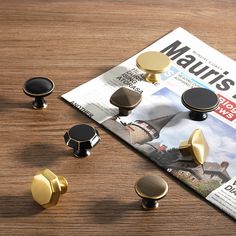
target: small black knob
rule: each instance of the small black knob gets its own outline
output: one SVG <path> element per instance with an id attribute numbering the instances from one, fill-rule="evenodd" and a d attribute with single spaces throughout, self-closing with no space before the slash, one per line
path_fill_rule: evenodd
<path id="1" fill-rule="evenodd" d="M 159 176 L 151 175 L 146 175 L 141 178 L 136 182 L 135 186 L 135 190 L 138 195 L 142 198 L 142 206 L 145 210 L 149 210 L 156 209 L 159 205 L 158 200 L 166 196 L 166 195 L 168 191 L 168 185 L 164 179 Z"/>
<path id="2" fill-rule="evenodd" d="M 43 77 L 34 77 L 26 81 L 23 87 L 23 90 L 25 94 L 31 97 L 35 97 L 35 99 L 33 102 L 33 108 L 36 109 L 42 109 L 47 107 L 47 103 L 44 98 L 45 97 L 49 95 L 53 92 L 55 86 L 53 81 L 47 78 Z"/>
<path id="3" fill-rule="evenodd" d="M 191 88 L 183 93 L 182 96 L 182 102 L 184 106 L 190 110 L 190 111 L 189 115 L 192 120 L 200 121 L 204 120 L 208 117 L 207 112 L 210 112 L 214 110 L 218 107 L 219 103 L 219 99 L 217 95 L 212 91 L 208 89 L 202 88 Z"/>
<path id="4" fill-rule="evenodd" d="M 71 128 L 65 133 L 64 138 L 67 146 L 73 148 L 73 153 L 75 157 L 82 157 L 89 156 L 90 154 L 90 150 L 100 141 L 100 137 L 98 131 L 94 128 L 86 124 L 79 124 L 81 125 L 76 125 Z"/>
<path id="5" fill-rule="evenodd" d="M 139 103 L 141 102 L 142 98 L 141 94 L 138 93 L 125 87 L 121 87 L 113 93 L 110 99 L 110 103 L 113 105 L 117 107 L 119 107 L 119 115 L 122 116 L 128 116 L 133 109 L 138 106 Z"/>

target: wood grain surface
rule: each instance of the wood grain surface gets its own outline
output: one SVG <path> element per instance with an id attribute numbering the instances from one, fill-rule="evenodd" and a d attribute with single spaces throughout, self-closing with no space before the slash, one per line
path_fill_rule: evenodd
<path id="1" fill-rule="evenodd" d="M 231 218 L 204 200 L 129 147 L 81 113 L 64 102 L 60 95 L 88 81 L 128 58 L 170 31 L 180 26 L 187 30 L 231 58 L 236 59 L 236 0 L 180 0 L 151 0 L 141 1 L 115 0 L 82 1 L 10 0 L 0 0 L 0 144 L 0 235 L 130 235 L 236 235 L 236 224 Z M 30 186 L 34 173 L 44 168 L 49 168 L 57 174 L 65 176 L 69 183 L 68 193 L 62 196 L 58 205 L 44 211 L 31 199 Z M 101 136 L 101 143 L 94 148 L 91 157 L 82 159 L 73 159 L 71 151 L 64 143 L 63 136 L 67 129 L 77 123 L 87 123 L 97 126 Z M 146 212 L 141 209 L 139 199 L 134 190 L 134 184 L 138 178 L 147 173 L 159 174 L 169 183 L 169 194 L 160 202 L 159 210 Z M 49 108 L 44 111 L 31 110 L 31 99 L 22 92 L 22 86 L 25 80 L 34 76 L 45 76 L 54 80 L 56 87 L 55 92 L 48 97 Z"/>

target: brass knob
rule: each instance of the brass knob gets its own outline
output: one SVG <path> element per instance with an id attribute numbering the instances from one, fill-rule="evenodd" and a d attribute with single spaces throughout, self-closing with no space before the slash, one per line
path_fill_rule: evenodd
<path id="1" fill-rule="evenodd" d="M 110 99 L 110 103 L 117 107 L 119 107 L 119 115 L 122 116 L 126 116 L 130 114 L 131 110 L 138 106 L 139 103 L 141 102 L 142 98 L 141 94 L 138 93 L 125 87 L 122 87 L 113 93 Z"/>
<path id="2" fill-rule="evenodd" d="M 183 93 L 181 99 L 182 99 L 182 103 L 185 107 L 189 109 L 190 111 L 189 115 L 192 120 L 200 121 L 204 120 L 208 117 L 207 112 L 213 111 L 214 110 L 218 107 L 219 103 L 219 99 L 217 95 L 212 91 L 208 89 L 204 88 L 191 88 Z"/>
<path id="3" fill-rule="evenodd" d="M 194 161 L 197 165 L 203 165 L 206 160 L 208 155 L 209 149 L 209 147 L 203 133 L 200 129 L 195 129 L 197 130 L 194 130 L 189 139 L 186 141 L 181 142 L 179 148 L 180 151 L 183 156 L 192 156 Z"/>
<path id="4" fill-rule="evenodd" d="M 150 52 L 145 52 L 141 54 L 137 57 L 136 64 L 138 68 L 145 72 L 146 72 L 145 79 L 148 82 L 154 83 L 159 82 L 160 78 L 160 73 L 162 73 L 168 70 L 171 64 L 171 61 L 168 56 L 160 52 L 152 51 L 148 51 Z"/>
<path id="5" fill-rule="evenodd" d="M 53 172 L 48 169 L 44 169 L 44 170 L 38 172 L 33 178 L 33 180 L 31 186 L 31 190 L 33 198 L 38 204 L 45 208 L 48 208 L 53 206 L 57 204 L 59 200 L 61 194 L 63 194 L 67 192 L 68 183 L 66 179 L 62 176 L 57 177 Z"/>
<path id="6" fill-rule="evenodd" d="M 91 151 L 90 151 L 95 145 L 99 143 L 100 139 L 100 137 L 98 131 L 89 125 L 85 124 L 78 124 L 80 125 L 76 125 L 71 128 L 65 133 L 64 138 L 66 145 L 72 148 L 73 148 L 73 153 L 75 157 L 85 157 L 90 155 Z"/>
<path id="7" fill-rule="evenodd" d="M 45 97 L 49 95 L 53 92 L 55 86 L 53 81 L 47 78 L 41 77 L 35 77 L 26 81 L 23 87 L 23 90 L 25 94 L 31 97 L 34 97 L 35 99 L 32 104 L 34 109 L 40 109 L 47 108 L 47 103 L 44 98 Z"/>
<path id="8" fill-rule="evenodd" d="M 147 210 L 156 209 L 159 205 L 158 200 L 166 196 L 166 195 L 168 191 L 168 185 L 164 179 L 159 176 L 150 175 L 146 175 L 138 180 L 135 185 L 135 190 L 138 195 L 142 198 L 142 207 Z"/>

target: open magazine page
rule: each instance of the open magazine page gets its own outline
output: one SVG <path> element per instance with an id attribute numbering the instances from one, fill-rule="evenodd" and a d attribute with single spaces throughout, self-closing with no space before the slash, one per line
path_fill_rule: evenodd
<path id="1" fill-rule="evenodd" d="M 232 60 L 207 45 L 183 29 L 178 28 L 121 64 L 85 84 L 76 88 L 62 96 L 66 100 L 93 119 L 110 130 L 164 169 L 179 179 L 215 205 L 236 219 L 236 158 L 235 154 L 236 140 L 236 82 L 234 78 L 236 74 L 236 63 Z M 219 96 L 220 104 L 216 110 L 208 115 L 208 119 L 201 121 L 194 121 L 189 118 L 189 111 L 181 104 L 181 96 L 183 92 L 192 87 L 204 87 L 212 90 Z M 166 72 L 161 74 L 161 84 L 152 84 L 144 81 L 143 72 L 136 67 L 136 59 L 139 54 L 146 51 L 160 51 L 167 54 L 172 61 L 172 67 Z M 188 139 L 192 132 L 197 129 L 202 130 L 209 146 L 209 154 L 206 162 L 198 167 L 190 158 L 183 157 L 179 150 L 179 144 Z M 143 100 L 135 110 L 128 116 L 117 116 L 119 110 L 110 103 L 110 96 L 119 88 L 124 86 L 142 94 Z"/>

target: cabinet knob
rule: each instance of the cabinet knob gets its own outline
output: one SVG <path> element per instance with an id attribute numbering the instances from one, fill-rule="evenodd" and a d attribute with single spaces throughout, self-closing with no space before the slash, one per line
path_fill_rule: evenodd
<path id="1" fill-rule="evenodd" d="M 165 180 L 159 176 L 151 175 L 146 175 L 141 178 L 136 182 L 135 186 L 135 190 L 138 195 L 142 198 L 142 207 L 147 210 L 156 209 L 159 205 L 158 200 L 159 200 L 164 197 L 165 197 L 168 191 L 168 186 Z"/>
<path id="2" fill-rule="evenodd" d="M 180 151 L 183 156 L 192 156 L 194 161 L 197 165 L 203 165 L 207 158 L 209 151 L 209 147 L 203 133 L 200 129 L 195 129 L 197 130 L 194 130 L 189 139 L 186 141 L 181 142 L 179 148 Z"/>
<path id="3" fill-rule="evenodd" d="M 41 77 L 35 77 L 26 81 L 23 87 L 23 90 L 25 94 L 31 97 L 34 97 L 35 99 L 32 104 L 34 109 L 42 109 L 47 108 L 47 103 L 44 98 L 45 97 L 49 95 L 53 92 L 55 86 L 53 81 L 47 78 Z"/>
<path id="4" fill-rule="evenodd" d="M 183 105 L 190 110 L 189 117 L 193 120 L 198 121 L 202 121 L 208 118 L 207 112 L 209 112 L 213 111 L 218 107 L 219 103 L 219 99 L 217 95 L 212 91 L 208 89 L 204 88 L 193 88 L 186 90 L 182 95 L 181 99 Z"/>
<path id="5" fill-rule="evenodd" d="M 142 99 L 142 98 L 141 94 L 138 93 L 125 87 L 121 87 L 113 93 L 110 99 L 110 103 L 115 106 L 119 108 L 119 115 L 122 116 L 128 116 L 133 109 L 138 106 Z"/>
<path id="6" fill-rule="evenodd" d="M 63 194 L 67 192 L 68 183 L 66 179 L 62 176 L 58 176 L 48 169 L 44 169 L 44 170 L 38 172 L 33 178 L 33 180 L 31 186 L 31 190 L 33 198 L 38 204 L 45 208 L 48 208 L 53 206 L 57 204 L 59 200 L 61 194 Z"/>
<path id="7" fill-rule="evenodd" d="M 95 145 L 99 143 L 100 139 L 100 137 L 98 131 L 94 128 L 89 125 L 85 124 L 78 124 L 80 125 L 76 125 L 71 128 L 65 133 L 64 138 L 66 145 L 72 148 L 73 148 L 73 153 L 75 157 L 85 157 L 90 155 L 91 151 L 91 150 Z"/>
<path id="8" fill-rule="evenodd" d="M 136 62 L 137 67 L 146 73 L 145 76 L 145 80 L 148 82 L 154 83 L 159 82 L 160 78 L 160 74 L 166 71 L 170 68 L 171 64 L 171 61 L 168 56 L 160 52 L 153 51 L 149 51 L 141 54 L 137 57 Z"/>

